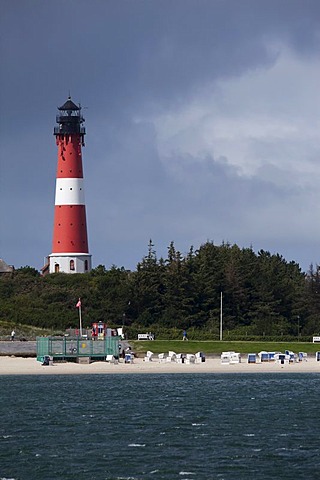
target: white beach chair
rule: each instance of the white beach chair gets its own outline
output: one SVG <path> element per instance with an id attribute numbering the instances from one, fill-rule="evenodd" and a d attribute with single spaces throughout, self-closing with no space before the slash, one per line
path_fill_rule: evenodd
<path id="1" fill-rule="evenodd" d="M 195 362 L 195 355 L 193 354 L 187 354 L 186 356 L 185 363 L 188 364 L 194 364 Z"/>
<path id="2" fill-rule="evenodd" d="M 152 353 L 154 352 L 148 351 L 147 352 L 145 358 L 144 356 L 144 361 L 147 362 L 153 361 L 152 360 L 152 358 L 154 354 Z"/>
<path id="3" fill-rule="evenodd" d="M 236 353 L 234 351 L 231 355 L 230 362 L 230 364 L 236 364 L 241 363 L 241 357 L 240 353 Z"/>
<path id="4" fill-rule="evenodd" d="M 276 353 L 275 356 L 275 362 L 278 364 L 282 364 L 282 365 L 290 363 L 289 362 L 289 355 L 288 355 L 281 353 Z"/>
<path id="5" fill-rule="evenodd" d="M 169 350 L 168 355 L 166 359 L 166 362 L 170 363 L 171 362 L 175 362 L 176 360 L 176 353 L 172 351 L 170 351 Z"/>
<path id="6" fill-rule="evenodd" d="M 158 354 L 159 363 L 165 362 L 165 354 L 163 353 L 159 353 L 161 354 Z"/>
<path id="7" fill-rule="evenodd" d="M 231 356 L 232 353 L 235 353 L 233 352 L 222 352 L 221 357 L 221 364 L 230 364 Z"/>
<path id="8" fill-rule="evenodd" d="M 183 354 L 179 353 L 181 354 L 177 354 L 176 357 L 176 362 L 179 363 L 183 363 Z"/>
<path id="9" fill-rule="evenodd" d="M 201 352 L 197 352 L 195 355 L 195 363 L 201 363 L 205 361 L 205 357 L 203 353 Z"/>
<path id="10" fill-rule="evenodd" d="M 114 355 L 107 355 L 106 358 L 106 362 L 113 363 L 117 363 L 119 362 L 115 359 Z"/>

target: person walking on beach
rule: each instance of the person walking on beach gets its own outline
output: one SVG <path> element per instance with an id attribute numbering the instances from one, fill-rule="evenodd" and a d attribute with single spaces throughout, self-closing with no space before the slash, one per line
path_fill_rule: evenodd
<path id="1" fill-rule="evenodd" d="M 183 341 L 188 341 L 186 329 L 185 331 L 184 329 L 183 334 Z"/>
<path id="2" fill-rule="evenodd" d="M 14 341 L 15 336 L 15 332 L 16 331 L 12 330 L 11 335 L 11 341 Z"/>

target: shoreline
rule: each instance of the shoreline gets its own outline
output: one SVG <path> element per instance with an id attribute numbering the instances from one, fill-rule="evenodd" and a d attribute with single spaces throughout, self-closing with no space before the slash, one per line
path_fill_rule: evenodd
<path id="1" fill-rule="evenodd" d="M 105 374 L 181 374 L 186 373 L 190 374 L 209 373 L 219 374 L 238 373 L 320 373 L 320 362 L 313 358 L 306 361 L 291 363 L 287 363 L 283 365 L 276 362 L 267 362 L 250 364 L 244 361 L 238 364 L 221 364 L 221 360 L 217 358 L 209 359 L 202 363 L 196 364 L 184 364 L 172 362 L 165 362 L 159 363 L 157 359 L 146 363 L 142 358 L 135 358 L 133 364 L 127 364 L 120 362 L 115 364 L 101 361 L 88 364 L 74 363 L 66 363 L 54 362 L 54 364 L 49 366 L 44 366 L 34 358 L 17 357 L 7 356 L 0 356 L 0 376 L 9 375 L 56 375 Z"/>

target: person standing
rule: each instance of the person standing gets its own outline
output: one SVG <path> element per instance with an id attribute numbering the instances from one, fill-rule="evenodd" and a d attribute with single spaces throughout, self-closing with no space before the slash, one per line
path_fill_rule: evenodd
<path id="1" fill-rule="evenodd" d="M 185 331 L 184 329 L 183 334 L 183 341 L 188 341 L 186 329 Z"/>
<path id="2" fill-rule="evenodd" d="M 14 328 L 11 333 L 11 341 L 14 341 L 15 335 L 15 333 Z"/>

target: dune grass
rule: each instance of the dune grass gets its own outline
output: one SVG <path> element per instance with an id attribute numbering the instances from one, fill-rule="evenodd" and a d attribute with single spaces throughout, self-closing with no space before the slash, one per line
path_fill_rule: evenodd
<path id="1" fill-rule="evenodd" d="M 149 350 L 156 354 L 168 352 L 170 350 L 179 353 L 195 353 L 200 351 L 208 355 L 219 355 L 224 351 L 235 351 L 243 354 L 252 353 L 259 353 L 260 351 L 283 352 L 288 349 L 296 353 L 301 351 L 312 354 L 320 350 L 320 344 L 316 344 L 304 342 L 255 342 L 233 341 L 197 341 L 167 340 L 141 341 L 135 340 L 129 342 L 134 351 L 138 353 L 143 353 Z"/>
<path id="2" fill-rule="evenodd" d="M 11 331 L 14 329 L 16 333 L 16 340 L 22 339 L 31 340 L 35 340 L 37 336 L 42 336 L 56 333 L 51 330 L 52 329 L 47 329 L 36 327 L 29 325 L 22 324 L 15 322 L 4 321 L 0 321 L 0 340 L 10 340 L 11 336 Z"/>

